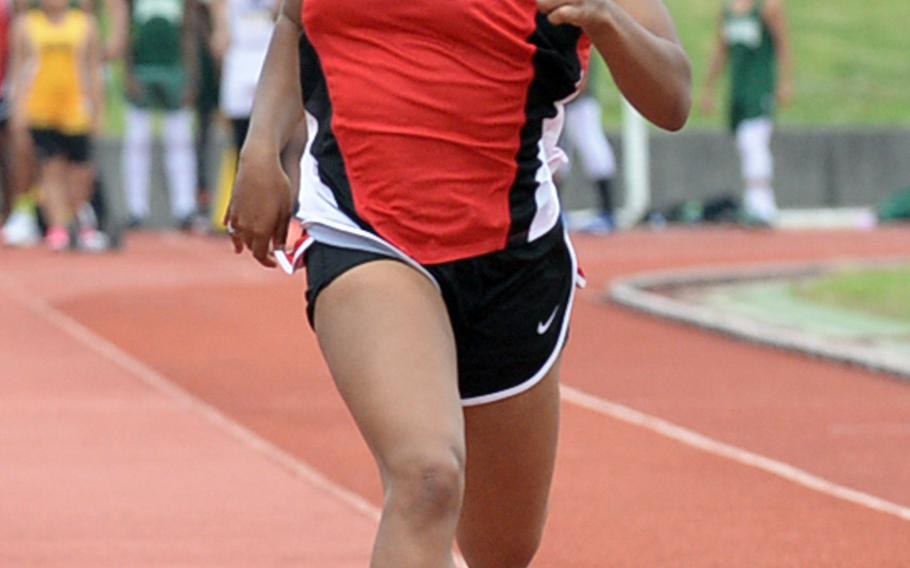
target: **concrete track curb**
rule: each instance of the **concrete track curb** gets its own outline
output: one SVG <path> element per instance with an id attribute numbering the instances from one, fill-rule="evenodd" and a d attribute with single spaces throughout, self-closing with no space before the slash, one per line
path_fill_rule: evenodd
<path id="1" fill-rule="evenodd" d="M 628 308 L 713 331 L 758 344 L 801 353 L 820 359 L 856 366 L 872 371 L 885 373 L 910 382 L 910 358 L 874 346 L 862 345 L 846 340 L 814 336 L 807 333 L 753 320 L 745 316 L 675 298 L 666 293 L 683 287 L 820 276 L 826 273 L 847 268 L 877 268 L 910 264 L 910 258 L 892 258 L 890 259 L 764 266 L 743 268 L 708 268 L 682 271 L 647 273 L 615 281 L 610 285 L 607 296 L 610 300 Z"/>

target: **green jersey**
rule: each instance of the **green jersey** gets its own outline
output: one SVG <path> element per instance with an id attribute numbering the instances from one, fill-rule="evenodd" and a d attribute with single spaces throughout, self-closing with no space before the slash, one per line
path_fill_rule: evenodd
<path id="1" fill-rule="evenodd" d="M 134 0 L 131 4 L 131 49 L 133 66 L 183 67 L 183 48 L 184 0 Z"/>
<path id="2" fill-rule="evenodd" d="M 723 36 L 727 49 L 730 69 L 731 113 L 731 125 L 734 129 L 743 120 L 773 115 L 774 109 L 776 85 L 777 59 L 773 36 L 762 14 L 764 4 L 764 0 L 756 0 L 751 10 L 741 14 L 734 13 L 729 5 L 725 9 L 723 19 Z"/>

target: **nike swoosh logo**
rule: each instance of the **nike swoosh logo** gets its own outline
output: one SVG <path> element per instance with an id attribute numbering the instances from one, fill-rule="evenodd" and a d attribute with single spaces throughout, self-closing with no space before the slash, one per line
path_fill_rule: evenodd
<path id="1" fill-rule="evenodd" d="M 553 323 L 560 309 L 561 305 L 557 305 L 549 318 L 545 321 L 539 322 L 537 327 L 537 331 L 538 335 L 544 335 L 549 329 Z"/>

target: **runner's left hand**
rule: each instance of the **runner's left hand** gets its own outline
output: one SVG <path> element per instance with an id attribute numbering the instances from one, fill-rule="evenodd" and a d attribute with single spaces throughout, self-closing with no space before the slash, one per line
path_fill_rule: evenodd
<path id="1" fill-rule="evenodd" d="M 590 24 L 612 1 L 608 0 L 537 0 L 538 10 L 547 15 L 550 22 L 555 25 L 568 24 L 583 28 Z"/>

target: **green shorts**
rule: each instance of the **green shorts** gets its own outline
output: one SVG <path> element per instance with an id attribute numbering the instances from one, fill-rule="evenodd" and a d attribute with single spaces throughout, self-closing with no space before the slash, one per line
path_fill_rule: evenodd
<path id="1" fill-rule="evenodd" d="M 739 97 L 733 96 L 730 103 L 730 128 L 733 133 L 743 121 L 763 117 L 773 118 L 775 111 L 776 102 L 774 93 L 769 93 L 759 96 Z"/>
<path id="2" fill-rule="evenodd" d="M 185 100 L 187 81 L 185 70 L 181 67 L 163 66 L 136 66 L 133 71 L 134 76 L 139 84 L 142 94 L 137 98 L 132 96 L 128 97 L 131 104 L 139 108 L 155 110 L 177 110 L 185 106 Z"/>

